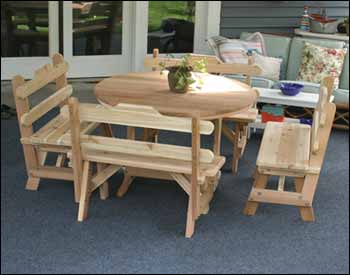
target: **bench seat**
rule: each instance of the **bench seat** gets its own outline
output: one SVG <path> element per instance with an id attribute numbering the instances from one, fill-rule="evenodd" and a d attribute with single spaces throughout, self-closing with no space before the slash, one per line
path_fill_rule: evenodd
<path id="1" fill-rule="evenodd" d="M 53 119 L 31 136 L 27 137 L 21 139 L 22 144 L 28 144 L 37 146 L 41 145 L 56 146 L 62 146 L 71 147 L 70 128 L 70 123 L 69 118 L 63 115 L 59 115 Z M 81 130 L 82 134 L 87 134 L 93 132 L 99 125 L 99 123 L 85 122 L 81 122 Z"/>
<path id="2" fill-rule="evenodd" d="M 93 162 L 111 164 L 119 166 L 138 168 L 153 170 L 191 175 L 192 171 L 192 162 L 175 159 L 167 158 L 154 157 L 135 155 L 119 153 L 108 151 L 103 150 L 87 149 L 83 149 L 82 154 L 84 159 Z M 218 172 L 225 163 L 225 158 L 220 156 L 215 157 L 211 163 L 200 163 L 200 172 L 201 176 L 210 177 L 216 176 Z"/>
<path id="3" fill-rule="evenodd" d="M 310 151 L 311 151 L 310 146 L 311 128 L 309 125 L 280 123 L 276 122 L 267 123 L 257 160 L 257 164 L 258 168 L 275 169 L 288 169 L 288 171 L 306 171 L 309 169 Z"/>

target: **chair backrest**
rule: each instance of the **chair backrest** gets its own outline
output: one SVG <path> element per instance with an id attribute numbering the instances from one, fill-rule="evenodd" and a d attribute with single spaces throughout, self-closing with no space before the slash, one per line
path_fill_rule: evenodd
<path id="1" fill-rule="evenodd" d="M 95 122 L 134 127 L 146 128 L 171 131 L 186 133 L 192 133 L 192 128 L 191 119 L 166 116 L 161 114 L 151 107 L 126 104 L 122 104 L 112 107 L 106 107 L 101 105 L 89 104 L 80 105 L 76 98 L 70 98 L 69 103 L 71 125 L 71 129 L 78 129 L 81 121 L 88 122 Z M 97 148 L 102 149 L 106 147 L 110 151 L 125 154 L 154 156 L 158 157 L 176 159 L 190 161 L 192 158 L 190 147 L 183 147 L 147 142 L 143 142 L 131 140 L 125 140 L 114 138 L 99 137 L 94 135 L 77 135 L 72 134 L 72 147 L 74 152 L 74 147 L 80 144 L 81 148 Z M 212 122 L 206 121 L 200 121 L 199 130 L 202 135 L 210 135 L 214 130 L 214 126 Z M 214 155 L 211 150 L 201 149 L 200 154 L 200 162 L 209 163 L 213 161 Z"/>
<path id="2" fill-rule="evenodd" d="M 321 128 L 325 127 L 327 119 L 327 113 L 326 109 L 327 103 L 329 103 L 332 92 L 332 87 L 331 92 L 327 86 L 334 87 L 333 86 L 334 84 L 334 78 L 331 78 L 327 77 L 322 81 L 320 89 L 319 98 L 317 105 L 315 109 L 313 117 L 313 121 L 311 135 L 311 151 L 313 154 L 317 153 L 319 149 L 320 137 L 320 128 Z M 325 83 L 327 83 L 326 87 Z"/>
<path id="3" fill-rule="evenodd" d="M 246 80 L 245 82 L 249 85 L 251 85 L 251 77 L 261 75 L 262 71 L 260 67 L 254 64 L 254 60 L 252 56 L 248 58 L 248 64 L 232 64 L 224 63 L 215 56 L 206 55 L 190 54 L 189 59 L 190 64 L 193 64 L 199 60 L 206 60 L 207 64 L 207 69 L 208 73 L 223 74 L 237 74 L 246 76 Z M 158 70 L 161 68 L 161 64 L 166 64 L 169 66 L 173 66 L 178 65 L 181 61 L 181 59 L 175 58 L 159 57 L 159 49 L 154 49 L 153 53 L 153 57 L 145 57 L 144 64 L 146 68 L 152 68 L 152 70 Z"/>
<path id="4" fill-rule="evenodd" d="M 22 76 L 15 76 L 12 82 L 13 86 L 13 90 L 18 118 L 21 130 L 22 137 L 26 137 L 32 133 L 33 129 L 32 127 L 33 123 L 42 117 L 54 108 L 66 104 L 68 99 L 72 93 L 72 87 L 67 84 L 66 74 L 68 70 L 68 65 L 60 54 L 55 54 L 53 57 L 53 64 L 48 64 L 44 66 L 36 71 L 32 80 L 27 81 L 26 82 Z M 37 105 L 31 108 L 29 102 L 29 97 L 51 82 L 56 82 L 56 92 L 50 95 Z"/>

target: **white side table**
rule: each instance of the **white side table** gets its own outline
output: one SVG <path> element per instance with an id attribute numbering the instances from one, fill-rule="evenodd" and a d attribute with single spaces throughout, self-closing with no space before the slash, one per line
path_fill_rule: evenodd
<path id="1" fill-rule="evenodd" d="M 311 93 L 304 93 L 302 92 L 295 96 L 287 96 L 282 93 L 281 90 L 277 89 L 256 88 L 259 92 L 260 95 L 258 99 L 258 103 L 277 104 L 287 106 L 301 107 L 315 109 L 318 101 L 319 95 Z M 250 128 L 259 129 L 265 129 L 265 123 L 263 123 L 260 115 L 259 114 L 257 121 L 249 125 Z M 285 118 L 285 122 L 290 123 L 300 123 L 299 119 L 289 118 Z M 334 99 L 334 96 L 331 97 L 331 103 Z"/>

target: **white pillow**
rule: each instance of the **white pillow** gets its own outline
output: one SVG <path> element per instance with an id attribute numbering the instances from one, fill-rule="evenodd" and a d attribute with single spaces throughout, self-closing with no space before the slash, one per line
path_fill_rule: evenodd
<path id="1" fill-rule="evenodd" d="M 257 53 L 253 53 L 254 60 L 254 64 L 258 65 L 262 70 L 262 74 L 259 76 L 263 77 L 276 81 L 280 80 L 280 72 L 283 59 L 272 57 L 264 56 Z"/>

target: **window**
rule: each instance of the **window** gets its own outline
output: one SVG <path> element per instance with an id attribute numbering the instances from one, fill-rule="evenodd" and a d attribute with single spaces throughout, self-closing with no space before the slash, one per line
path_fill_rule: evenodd
<path id="1" fill-rule="evenodd" d="M 114 55 L 122 53 L 122 38 L 123 16 L 123 1 L 95 1 L 91 2 L 85 1 L 73 1 L 73 55 L 77 56 L 88 55 Z"/>
<path id="2" fill-rule="evenodd" d="M 1 1 L 1 57 L 33 57 L 40 56 L 44 57 L 49 55 L 49 26 L 48 13 L 49 15 L 48 6 L 48 1 Z"/>
<path id="3" fill-rule="evenodd" d="M 189 53 L 193 52 L 195 15 L 195 1 L 149 1 L 148 40 L 148 53 L 152 53 L 154 48 L 158 48 L 161 53 Z"/>

